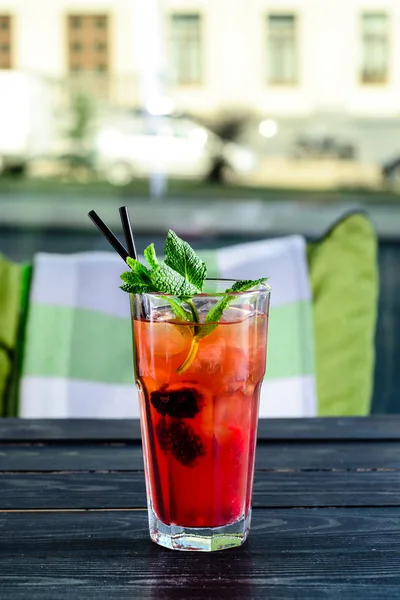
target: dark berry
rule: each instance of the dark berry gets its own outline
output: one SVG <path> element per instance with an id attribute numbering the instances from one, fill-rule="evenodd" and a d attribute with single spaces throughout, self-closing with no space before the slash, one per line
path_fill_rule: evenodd
<path id="1" fill-rule="evenodd" d="M 150 393 L 150 398 L 151 403 L 160 415 L 164 416 L 168 415 L 167 414 L 167 404 L 169 400 L 169 396 L 161 392 L 161 390 L 156 391 Z"/>
<path id="2" fill-rule="evenodd" d="M 155 409 L 163 416 L 168 416 L 178 418 L 193 418 L 200 412 L 202 404 L 202 395 L 194 388 L 167 389 L 166 387 L 163 387 L 158 390 L 151 393 L 150 400 Z"/>
<path id="3" fill-rule="evenodd" d="M 206 454 L 206 448 L 201 438 L 195 432 L 191 425 L 188 424 L 181 421 L 175 421 L 170 424 L 168 429 L 169 435 L 169 448 L 174 457 L 185 466 L 193 466 L 199 458 Z"/>
<path id="4" fill-rule="evenodd" d="M 169 431 L 166 423 L 164 418 L 161 418 L 158 422 L 155 429 L 158 442 L 160 447 L 162 451 L 166 453 L 170 446 L 170 440 Z"/>

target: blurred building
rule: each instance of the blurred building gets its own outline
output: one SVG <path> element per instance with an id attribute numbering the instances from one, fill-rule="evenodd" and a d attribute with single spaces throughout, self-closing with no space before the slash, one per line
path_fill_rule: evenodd
<path id="1" fill-rule="evenodd" d="M 400 110 L 400 0 L 394 0 L 250 0 L 88 0 L 0 0 L 0 68 L 34 71 L 66 86 L 78 86 L 113 103 L 136 107 L 141 103 L 140 84 L 147 61 L 165 94 L 171 99 L 176 109 L 208 114 L 231 108 L 249 108 L 261 113 L 285 117 L 300 117 L 317 112 L 339 112 L 361 117 L 394 117 Z M 160 29 L 154 28 L 151 19 L 156 15 L 147 9 L 151 4 L 158 9 Z"/>

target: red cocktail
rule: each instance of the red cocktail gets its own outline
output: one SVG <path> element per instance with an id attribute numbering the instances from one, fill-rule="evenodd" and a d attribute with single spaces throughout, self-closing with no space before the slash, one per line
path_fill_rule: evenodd
<path id="1" fill-rule="evenodd" d="M 252 490 L 260 389 L 265 372 L 269 298 L 269 287 L 264 285 L 255 291 L 235 294 L 219 323 L 203 338 L 201 330 L 211 325 L 202 323 L 202 315 L 219 297 L 200 295 L 194 299 L 200 322 L 196 324 L 178 321 L 170 312 L 165 298 L 151 294 L 132 296 L 132 304 L 136 381 L 140 391 L 141 420 L 151 537 L 155 541 L 170 548 L 214 550 L 239 545 L 246 539 L 250 523 Z M 193 353 L 193 336 L 200 340 Z M 185 361 L 192 352 L 191 362 Z"/>

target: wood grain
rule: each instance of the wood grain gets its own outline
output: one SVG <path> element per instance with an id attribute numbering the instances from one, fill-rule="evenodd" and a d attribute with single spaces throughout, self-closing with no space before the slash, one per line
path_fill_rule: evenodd
<path id="1" fill-rule="evenodd" d="M 321 441 L 330 440 L 371 440 L 375 439 L 392 440 L 400 440 L 400 415 L 375 415 L 371 417 L 321 418 L 304 419 L 261 419 L 259 425 L 259 438 L 271 441 L 278 440 L 317 440 Z M 0 442 L 11 442 L 15 441 L 28 442 L 50 441 L 55 442 L 79 441 L 83 442 L 112 441 L 128 442 L 140 439 L 140 429 L 138 420 L 53 419 L 43 420 L 15 419 L 1 419 L 0 424 Z"/>
<path id="2" fill-rule="evenodd" d="M 243 548 L 212 554 L 170 552 L 149 542 L 146 510 L 137 510 L 145 505 L 143 464 L 138 421 L 0 421 L 0 511 L 0 600 L 52 600 L 56 598 L 79 600 L 149 600 L 217 600 L 306 599 L 400 600 L 400 418 L 390 418 L 269 420 L 261 422 L 255 473 L 253 523 L 250 540 Z"/>
<path id="3" fill-rule="evenodd" d="M 0 510 L 22 509 L 26 510 L 41 509 L 59 509 L 142 508 L 146 507 L 146 499 L 143 472 L 120 472 L 112 473 L 0 474 Z M 358 506 L 400 506 L 400 474 L 396 472 L 274 472 L 267 473 L 256 471 L 254 484 L 253 507 L 318 507 L 331 506 L 335 507 Z"/>
<path id="4" fill-rule="evenodd" d="M 382 441 L 368 442 L 351 442 L 329 441 L 321 443 L 294 442 L 290 444 L 282 442 L 267 443 L 259 440 L 257 447 L 256 464 L 257 469 L 275 470 L 282 469 L 302 470 L 351 469 L 400 469 L 400 443 Z M 102 444 L 76 445 L 26 445 L 20 446 L 0 445 L 0 471 L 15 471 L 92 470 L 143 470 L 141 442 L 136 442 L 131 445 L 119 445 L 113 446 Z"/>
<path id="5" fill-rule="evenodd" d="M 363 509 L 255 510 L 250 538 L 242 548 L 216 553 L 179 553 L 162 549 L 149 541 L 146 514 L 130 512 L 118 513 L 77 513 L 17 514 L 0 514 L 0 571 L 2 600 L 50 600 L 62 598 L 78 600 L 107 599 L 154 600 L 203 599 L 254 600 L 300 598 L 316 600 L 329 598 L 393 600 L 399 597 L 400 575 L 398 560 L 400 549 L 400 519 L 398 509 L 383 508 L 379 509 Z"/>

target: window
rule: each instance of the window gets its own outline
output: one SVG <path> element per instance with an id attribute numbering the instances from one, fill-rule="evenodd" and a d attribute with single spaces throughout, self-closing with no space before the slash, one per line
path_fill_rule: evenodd
<path id="1" fill-rule="evenodd" d="M 70 71 L 88 71 L 107 72 L 109 67 L 108 50 L 109 46 L 108 39 L 108 18 L 104 15 L 70 15 L 68 18 L 68 67 Z"/>
<path id="2" fill-rule="evenodd" d="M 74 29 L 78 29 L 81 27 L 81 23 L 82 21 L 81 17 L 70 17 L 70 27 Z"/>
<path id="3" fill-rule="evenodd" d="M 287 14 L 285 15 L 268 15 L 268 55 L 267 59 L 268 71 L 268 82 L 271 84 L 296 84 L 298 75 L 297 72 L 297 33 L 296 16 Z"/>
<path id="4" fill-rule="evenodd" d="M 11 41 L 11 16 L 4 16 L 0 15 L 0 69 L 10 69 L 12 66 L 12 58 L 11 54 L 12 50 Z"/>
<path id="5" fill-rule="evenodd" d="M 362 48 L 361 79 L 362 83 L 371 84 L 379 84 L 386 83 L 388 79 L 389 53 L 389 32 L 388 28 L 389 22 L 387 13 L 378 12 L 371 12 L 362 14 Z"/>
<path id="6" fill-rule="evenodd" d="M 97 29 L 105 29 L 107 26 L 107 21 L 106 17 L 102 16 L 96 18 L 96 25 Z"/>
<path id="7" fill-rule="evenodd" d="M 199 14 L 175 14 L 171 16 L 171 65 L 176 84 L 199 84 L 201 80 L 201 19 Z"/>

